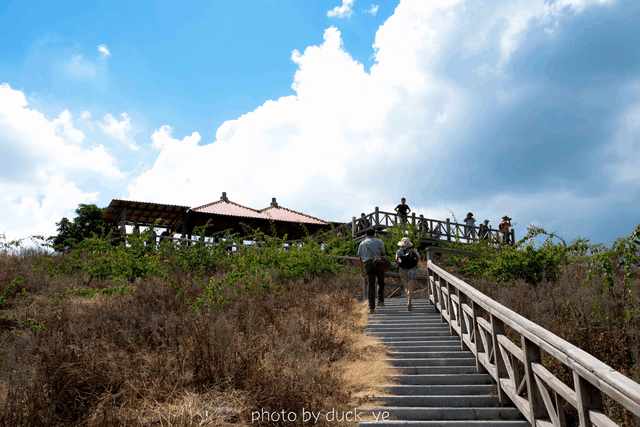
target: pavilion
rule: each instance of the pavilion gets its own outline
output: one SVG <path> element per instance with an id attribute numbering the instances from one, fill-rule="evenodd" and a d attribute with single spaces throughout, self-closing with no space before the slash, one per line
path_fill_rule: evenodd
<path id="1" fill-rule="evenodd" d="M 226 231 L 246 235 L 256 229 L 271 235 L 275 234 L 282 237 L 286 235 L 288 239 L 294 240 L 338 224 L 323 220 L 319 218 L 281 206 L 274 197 L 268 207 L 261 209 L 254 209 L 229 200 L 227 193 L 223 192 L 219 200 L 198 207 L 113 199 L 104 212 L 104 219 L 126 235 L 126 226 L 154 227 L 167 229 L 186 237 L 191 236 L 196 228 L 203 230 L 207 237 Z"/>

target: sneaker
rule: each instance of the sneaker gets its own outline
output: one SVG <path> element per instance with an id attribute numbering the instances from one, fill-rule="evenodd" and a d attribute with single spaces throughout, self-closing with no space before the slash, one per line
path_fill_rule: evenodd
<path id="1" fill-rule="evenodd" d="M 370 308 L 369 310 L 369 314 L 373 314 L 375 313 L 375 309 L 374 308 Z"/>
<path id="2" fill-rule="evenodd" d="M 408 311 L 412 311 L 412 305 L 410 304 L 408 304 L 407 309 Z"/>
<path id="3" fill-rule="evenodd" d="M 384 302 L 379 302 L 378 305 L 380 307 L 384 307 Z"/>

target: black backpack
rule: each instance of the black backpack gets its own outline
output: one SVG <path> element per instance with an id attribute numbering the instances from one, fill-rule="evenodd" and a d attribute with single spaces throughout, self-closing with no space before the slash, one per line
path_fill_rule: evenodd
<path id="1" fill-rule="evenodd" d="M 400 260 L 399 267 L 403 269 L 410 269 L 416 267 L 418 263 L 418 257 L 417 253 L 413 250 L 410 250 L 406 255 L 402 256 L 399 257 Z"/>

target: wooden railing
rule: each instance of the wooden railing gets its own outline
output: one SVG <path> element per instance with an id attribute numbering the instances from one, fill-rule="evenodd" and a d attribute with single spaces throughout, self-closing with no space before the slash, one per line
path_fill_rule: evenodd
<path id="1" fill-rule="evenodd" d="M 461 338 L 462 344 L 475 355 L 478 369 L 486 371 L 496 381 L 499 400 L 504 401 L 508 397 L 533 426 L 566 427 L 565 410 L 567 403 L 577 411 L 580 427 L 596 426 L 601 427 L 618 426 L 603 411 L 603 396 L 607 396 L 628 410 L 636 417 L 640 417 L 640 385 L 584 351 L 495 301 L 429 260 L 427 295 L 440 312 L 443 320 L 447 322 L 452 333 L 457 333 Z M 543 352 L 571 370 L 574 385 L 567 385 L 542 364 Z M 519 342 L 512 341 L 506 334 L 507 327 L 519 338 Z"/>
<path id="2" fill-rule="evenodd" d="M 450 219 L 442 220 L 432 219 L 413 213 L 404 219 L 395 212 L 385 212 L 376 207 L 374 212 L 359 218 L 352 216 L 351 231 L 353 238 L 358 238 L 364 235 L 368 229 L 379 231 L 392 227 L 406 224 L 415 227 L 419 234 L 426 239 L 452 241 L 466 243 L 476 242 L 482 240 L 498 244 L 513 244 L 515 240 L 515 234 L 512 228 L 509 233 L 503 233 L 496 229 L 490 228 L 482 234 L 479 226 L 470 227 L 465 224 L 450 221 Z"/>

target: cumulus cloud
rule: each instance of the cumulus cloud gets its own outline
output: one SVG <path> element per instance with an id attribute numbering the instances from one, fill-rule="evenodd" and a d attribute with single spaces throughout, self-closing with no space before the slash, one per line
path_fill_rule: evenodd
<path id="1" fill-rule="evenodd" d="M 327 17 L 338 18 L 347 18 L 351 16 L 353 12 L 353 7 L 356 0 L 341 0 L 341 4 L 333 8 L 327 12 Z"/>
<path id="2" fill-rule="evenodd" d="M 379 10 L 379 5 L 375 4 L 372 4 L 366 11 L 366 13 L 372 16 L 376 16 Z"/>
<path id="3" fill-rule="evenodd" d="M 102 58 L 107 58 L 111 56 L 111 53 L 107 45 L 105 44 L 101 44 L 97 46 L 97 49 Z"/>
<path id="4" fill-rule="evenodd" d="M 271 196 L 278 196 L 282 203 L 332 219 L 346 220 L 355 213 L 372 210 L 374 205 L 390 209 L 403 194 L 417 210 L 439 217 L 455 212 L 460 218 L 469 210 L 495 221 L 508 212 L 521 227 L 536 221 L 568 236 L 587 235 L 604 241 L 629 232 L 640 214 L 640 207 L 628 200 L 640 200 L 640 186 L 636 171 L 638 119 L 640 68 L 640 35 L 629 17 L 640 12 L 640 4 L 631 1 L 579 0 L 516 0 L 490 8 L 478 2 L 459 0 L 402 0 L 390 18 L 377 31 L 374 42 L 375 62 L 369 70 L 347 53 L 337 28 L 326 29 L 322 43 L 291 53 L 297 68 L 292 84 L 294 94 L 265 102 L 255 110 L 221 124 L 212 143 L 199 145 L 199 136 L 176 141 L 166 129 L 160 133 L 167 142 L 153 144 L 160 150 L 155 164 L 131 183 L 129 190 L 131 198 L 195 204 L 218 198 L 219 191 L 228 191 L 231 198 L 256 206 L 266 205 Z M 623 207 L 623 215 L 613 207 Z"/>
<path id="5" fill-rule="evenodd" d="M 99 125 L 104 133 L 132 150 L 137 150 L 139 149 L 138 145 L 134 142 L 132 134 L 133 129 L 131 124 L 131 120 L 128 114 L 123 112 L 120 116 L 119 120 L 111 114 L 109 113 L 105 115 Z"/>
<path id="6" fill-rule="evenodd" d="M 118 180 L 124 177 L 113 158 L 103 145 L 88 143 L 84 132 L 76 126 L 72 114 L 66 109 L 56 117 L 50 119 L 30 106 L 24 93 L 4 83 L 0 85 L 0 206 L 0 231 L 11 237 L 23 237 L 28 233 L 49 233 L 53 231 L 55 222 L 65 213 L 72 211 L 78 203 L 96 200 L 96 191 L 85 192 L 78 183 L 91 178 Z"/>

